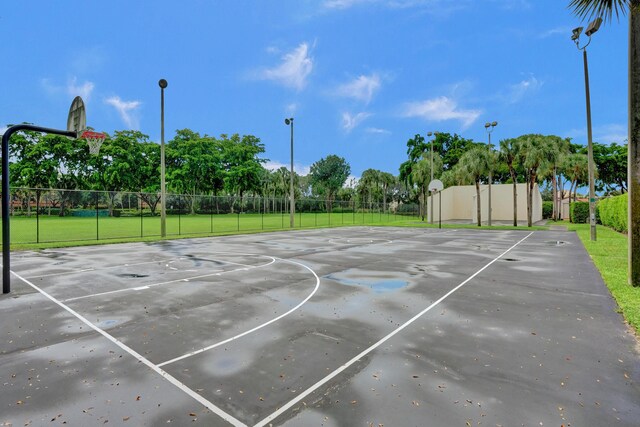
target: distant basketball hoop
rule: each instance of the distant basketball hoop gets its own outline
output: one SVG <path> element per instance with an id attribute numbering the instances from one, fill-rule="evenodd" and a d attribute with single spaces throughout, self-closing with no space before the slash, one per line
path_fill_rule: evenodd
<path id="1" fill-rule="evenodd" d="M 98 132 L 88 131 L 84 131 L 80 136 L 81 139 L 85 139 L 88 143 L 89 147 L 89 151 L 91 155 L 98 155 L 100 148 L 102 144 L 106 138 L 106 134 Z"/>

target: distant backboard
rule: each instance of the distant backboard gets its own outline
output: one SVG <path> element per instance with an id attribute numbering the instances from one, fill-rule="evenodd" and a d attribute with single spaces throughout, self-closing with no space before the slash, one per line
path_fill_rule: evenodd
<path id="1" fill-rule="evenodd" d="M 86 128 L 86 112 L 84 102 L 80 96 L 76 96 L 72 102 L 69 112 L 67 126 L 67 131 L 75 131 L 79 136 Z"/>

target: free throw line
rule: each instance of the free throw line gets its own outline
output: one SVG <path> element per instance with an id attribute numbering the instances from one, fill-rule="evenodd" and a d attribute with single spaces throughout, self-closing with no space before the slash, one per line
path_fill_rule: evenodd
<path id="1" fill-rule="evenodd" d="M 316 285 L 312 292 L 302 301 L 297 305 L 286 312 L 264 323 L 242 333 L 217 343 L 192 352 L 190 352 L 170 360 L 158 364 L 157 366 L 160 367 L 188 358 L 223 345 L 247 335 L 265 327 L 279 320 L 293 312 L 299 308 L 304 304 L 316 293 L 319 288 L 320 283 L 320 279 L 316 273 L 312 269 L 305 265 L 296 261 L 287 260 L 279 258 L 275 258 L 281 261 L 299 265 L 310 271 L 316 277 Z"/>

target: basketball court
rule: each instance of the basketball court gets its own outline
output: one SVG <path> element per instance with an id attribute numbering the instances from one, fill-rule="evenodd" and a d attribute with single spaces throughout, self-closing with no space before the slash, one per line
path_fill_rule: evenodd
<path id="1" fill-rule="evenodd" d="M 0 297 L 1 425 L 80 425 L 333 426 L 561 426 L 600 425 L 635 426 L 640 418 L 640 360 L 634 337 L 628 332 L 595 268 L 575 233 L 561 232 L 349 227 L 220 237 L 21 252 L 12 254 L 13 293 Z"/>

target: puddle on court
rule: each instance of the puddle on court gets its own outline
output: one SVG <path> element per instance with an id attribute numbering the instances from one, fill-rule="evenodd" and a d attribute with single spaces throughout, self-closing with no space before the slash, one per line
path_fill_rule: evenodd
<path id="1" fill-rule="evenodd" d="M 562 246 L 568 244 L 568 242 L 564 241 L 557 240 L 553 240 L 551 241 L 545 241 L 544 244 L 548 246 Z"/>
<path id="2" fill-rule="evenodd" d="M 352 270 L 348 270 L 340 273 L 334 273 L 324 276 L 324 278 L 335 281 L 343 285 L 359 287 L 365 287 L 370 289 L 376 293 L 384 293 L 396 291 L 405 288 L 409 285 L 409 281 L 388 277 L 372 277 L 370 272 L 363 272 L 359 273 Z"/>

